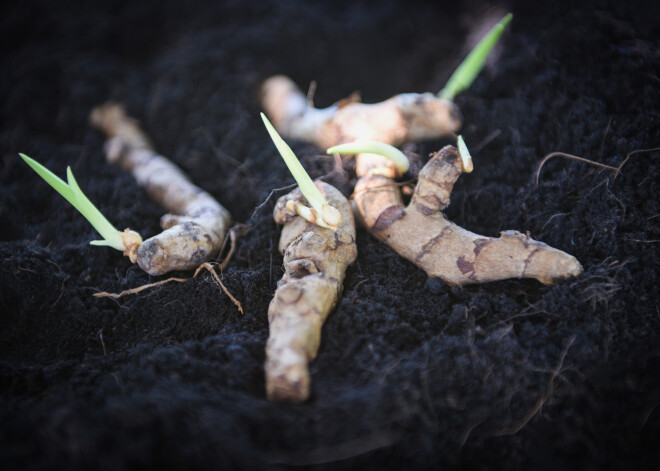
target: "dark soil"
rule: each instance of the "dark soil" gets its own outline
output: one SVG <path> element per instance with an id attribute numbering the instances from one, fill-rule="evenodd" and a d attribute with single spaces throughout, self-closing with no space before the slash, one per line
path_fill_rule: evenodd
<path id="1" fill-rule="evenodd" d="M 255 212 L 271 191 L 293 182 L 261 123 L 256 92 L 261 81 L 274 73 L 287 73 L 305 90 L 312 79 L 318 81 L 315 103 L 324 107 L 358 89 L 367 103 L 408 91 L 438 91 L 466 52 L 466 39 L 491 11 L 478 1 L 453 4 L 382 1 L 321 3 L 275 0 L 254 2 L 225 1 L 155 2 L 27 2 L 5 8 L 0 16 L 2 108 L 0 190 L 0 460 L 4 469 L 255 469 L 317 464 L 317 468 L 382 469 L 657 469 L 660 464 L 660 320 L 658 288 L 660 225 L 660 151 L 631 153 L 660 146 L 660 15 L 652 3 L 614 1 L 598 5 L 528 2 L 501 6 L 494 17 L 511 10 L 515 16 L 496 59 L 457 101 L 464 116 L 463 134 L 475 158 L 475 172 L 458 180 L 447 215 L 460 225 L 487 235 L 514 228 L 577 256 L 586 269 L 582 275 L 549 287 L 528 279 L 450 289 L 360 231 L 358 260 L 348 271 L 341 303 L 326 323 L 318 359 L 312 364 L 312 398 L 303 405 L 274 404 L 265 400 L 263 370 L 268 305 L 282 271 L 277 245 L 279 230 L 271 218 L 275 197 Z M 184 283 L 172 283 L 117 300 L 93 298 L 98 291 L 117 292 L 155 281 L 116 251 L 87 245 L 97 235 L 75 211 L 22 162 L 16 153 L 24 151 L 61 175 L 69 163 L 86 193 L 119 228 L 130 227 L 149 237 L 157 232 L 161 211 L 127 173 L 104 162 L 102 135 L 87 124 L 89 110 L 108 99 L 122 100 L 162 151 L 249 227 L 222 279 L 247 310 L 242 316 L 206 273 Z M 334 171 L 334 160 L 309 144 L 290 143 L 314 178 L 323 176 L 349 196 L 355 176 Z M 532 178 L 542 156 L 559 150 L 615 166 L 626 162 L 618 173 L 561 158 L 546 163 L 537 187 Z M 450 139 L 410 146 L 424 160 Z"/>

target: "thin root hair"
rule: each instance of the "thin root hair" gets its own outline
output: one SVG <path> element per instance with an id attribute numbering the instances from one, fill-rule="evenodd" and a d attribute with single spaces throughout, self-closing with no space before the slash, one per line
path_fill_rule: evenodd
<path id="1" fill-rule="evenodd" d="M 540 397 L 532 408 L 520 422 L 505 429 L 495 432 L 494 436 L 502 436 L 515 435 L 527 425 L 537 413 L 539 413 L 543 406 L 551 397 L 554 391 L 554 380 L 560 375 L 564 369 L 563 365 L 568 351 L 577 337 L 572 336 L 567 343 L 562 352 L 557 365 L 550 373 L 550 377 L 548 380 L 548 391 Z"/>
<path id="2" fill-rule="evenodd" d="M 618 168 L 590 160 L 585 158 L 562 152 L 553 152 L 548 154 L 543 158 L 539 164 L 535 173 L 535 183 L 537 187 L 539 184 L 540 173 L 542 168 L 548 160 L 554 157 L 564 157 L 570 159 L 575 160 L 595 166 L 603 168 L 617 172 Z"/>
<path id="3" fill-rule="evenodd" d="M 284 187 L 278 188 L 271 190 L 269 194 L 265 200 L 261 204 L 256 207 L 247 222 L 249 224 L 253 220 L 256 215 L 270 200 L 273 195 L 278 192 L 283 191 L 290 190 L 296 187 L 298 183 L 294 183 Z"/>
<path id="4" fill-rule="evenodd" d="M 221 256 L 225 249 L 228 240 L 232 241 L 231 242 L 229 251 L 226 256 L 222 262 L 219 266 L 221 274 L 227 266 L 231 260 L 235 251 L 237 244 L 238 238 L 240 237 L 248 230 L 249 226 L 244 224 L 239 223 L 234 226 L 229 230 L 227 235 L 226 235 L 218 255 L 218 259 Z"/>
<path id="5" fill-rule="evenodd" d="M 211 263 L 205 262 L 197 268 L 193 276 L 196 277 L 202 269 L 208 270 L 211 274 L 216 285 L 218 285 L 237 307 L 240 313 L 244 315 L 244 311 L 242 305 L 229 291 L 222 282 L 216 271 Z"/>
<path id="6" fill-rule="evenodd" d="M 106 297 L 114 299 L 117 299 L 126 295 L 136 294 L 142 291 L 174 281 L 175 282 L 185 282 L 189 280 L 189 278 L 177 278 L 174 277 L 152 283 L 147 284 L 117 293 L 100 292 L 92 295 L 97 298 L 102 298 Z M 207 269 L 212 275 L 214 283 L 219 286 L 237 307 L 240 313 L 244 315 L 244 312 L 241 304 L 229 291 L 222 282 L 215 269 L 211 263 L 205 262 L 197 268 L 193 276 L 194 279 L 202 269 Z"/>
<path id="7" fill-rule="evenodd" d="M 660 150 L 660 146 L 655 148 L 645 149 L 639 149 L 632 151 L 627 154 L 625 158 L 617 168 L 614 176 L 612 182 L 614 182 L 618 176 L 622 168 L 627 162 L 631 156 L 636 154 L 639 153 L 651 152 Z"/>

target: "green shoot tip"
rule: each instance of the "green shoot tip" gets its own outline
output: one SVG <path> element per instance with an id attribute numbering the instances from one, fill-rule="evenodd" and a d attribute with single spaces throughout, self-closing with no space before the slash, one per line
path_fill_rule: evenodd
<path id="1" fill-rule="evenodd" d="M 508 13 L 486 34 L 454 72 L 443 89 L 439 92 L 437 96 L 442 99 L 453 100 L 456 95 L 469 88 L 482 69 L 488 56 L 501 37 L 506 28 L 513 18 L 512 14 Z"/>
<path id="2" fill-rule="evenodd" d="M 457 144 L 459 155 L 461 159 L 463 171 L 466 173 L 471 173 L 473 170 L 473 165 L 472 158 L 466 145 L 461 135 L 459 135 L 457 139 Z"/>
<path id="3" fill-rule="evenodd" d="M 297 212 L 300 216 L 309 221 L 320 226 L 336 231 L 341 221 L 341 214 L 337 209 L 329 205 L 322 193 L 309 176 L 291 149 L 276 131 L 264 113 L 261 113 L 261 117 L 267 130 L 277 149 L 301 190 L 302 193 L 312 207 L 311 209 L 298 204 Z"/>
<path id="4" fill-rule="evenodd" d="M 67 182 L 65 182 L 45 167 L 33 159 L 24 154 L 19 153 L 20 157 L 40 176 L 75 208 L 80 212 L 103 238 L 103 240 L 89 242 L 93 245 L 102 245 L 111 247 L 117 250 L 124 251 L 126 250 L 121 233 L 103 215 L 84 194 L 78 185 L 69 166 L 67 169 Z"/>
<path id="5" fill-rule="evenodd" d="M 409 161 L 403 152 L 393 146 L 380 142 L 361 139 L 358 139 L 352 143 L 341 144 L 327 149 L 327 154 L 351 154 L 368 153 L 380 155 L 385 157 L 393 163 L 400 175 L 405 174 L 409 168 Z"/>

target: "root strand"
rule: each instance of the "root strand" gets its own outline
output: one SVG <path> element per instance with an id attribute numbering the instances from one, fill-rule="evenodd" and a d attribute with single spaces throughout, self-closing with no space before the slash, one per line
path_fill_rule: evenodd
<path id="1" fill-rule="evenodd" d="M 562 157 L 570 159 L 575 160 L 595 166 L 618 172 L 618 168 L 580 157 L 574 155 L 561 152 L 553 152 L 548 154 L 543 158 L 539 164 L 535 173 L 535 183 L 537 187 L 539 184 L 539 179 L 541 170 L 547 161 L 554 157 Z"/>

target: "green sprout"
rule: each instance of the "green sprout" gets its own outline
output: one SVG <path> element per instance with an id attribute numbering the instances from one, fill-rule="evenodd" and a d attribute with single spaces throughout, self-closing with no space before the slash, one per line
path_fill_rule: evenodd
<path id="1" fill-rule="evenodd" d="M 341 144 L 327 149 L 327 154 L 351 154 L 368 153 L 382 155 L 392 162 L 402 176 L 409 168 L 409 162 L 405 154 L 395 147 L 381 142 L 358 139 L 352 143 Z"/>
<path id="2" fill-rule="evenodd" d="M 457 139 L 457 146 L 460 158 L 461 158 L 463 170 L 467 173 L 471 173 L 473 170 L 473 164 L 471 155 L 461 135 L 459 135 Z"/>
<path id="3" fill-rule="evenodd" d="M 341 213 L 335 208 L 330 206 L 321 192 L 311 179 L 291 149 L 280 136 L 265 115 L 261 113 L 262 119 L 270 136 L 288 168 L 296 181 L 303 195 L 312 207 L 311 209 L 298 204 L 296 210 L 301 217 L 320 226 L 336 231 L 341 221 Z"/>
<path id="4" fill-rule="evenodd" d="M 369 153 L 384 156 L 394 164 L 402 176 L 409 168 L 409 162 L 405 154 L 395 147 L 381 142 L 358 139 L 354 142 L 335 146 L 326 150 L 327 154 L 350 154 Z M 466 145 L 460 134 L 457 139 L 457 146 L 463 169 L 467 173 L 472 172 L 473 168 L 472 158 Z"/>
<path id="5" fill-rule="evenodd" d="M 21 158 L 40 176 L 52 187 L 81 213 L 94 228 L 103 238 L 103 240 L 95 240 L 90 242 L 91 245 L 100 246 L 106 246 L 128 253 L 137 241 L 135 235 L 139 240 L 138 246 L 141 241 L 140 235 L 127 229 L 123 232 L 116 229 L 83 193 L 74 177 L 70 167 L 67 167 L 67 182 L 65 182 L 48 169 L 30 157 L 20 153 Z"/>
<path id="6" fill-rule="evenodd" d="M 504 31 L 513 18 L 513 14 L 509 13 L 486 34 L 454 72 L 443 89 L 439 92 L 437 96 L 442 99 L 453 100 L 455 96 L 469 87 L 482 69 L 489 54 L 499 40 Z"/>

